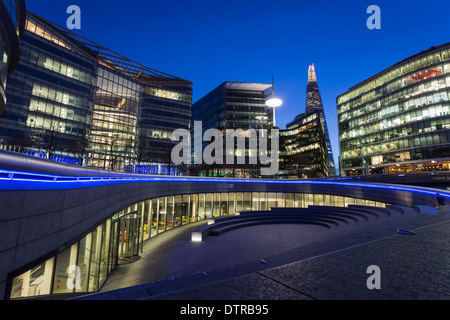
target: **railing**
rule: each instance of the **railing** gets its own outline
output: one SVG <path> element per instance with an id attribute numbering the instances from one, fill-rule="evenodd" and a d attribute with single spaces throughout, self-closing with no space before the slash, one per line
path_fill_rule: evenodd
<path id="1" fill-rule="evenodd" d="M 159 182 L 163 181 L 182 182 L 209 182 L 277 184 L 301 184 L 350 186 L 379 189 L 388 189 L 419 193 L 435 196 L 439 194 L 443 197 L 450 200 L 450 192 L 443 190 L 439 190 L 421 187 L 381 183 L 374 181 L 363 181 L 368 177 L 378 178 L 391 177 L 394 175 L 355 176 L 357 177 L 336 177 L 309 179 L 291 180 L 287 180 L 248 178 L 201 177 L 187 176 L 169 176 L 136 174 L 115 172 L 77 166 L 68 164 L 64 164 L 11 152 L 0 150 L 0 181 L 24 181 L 72 183 L 87 182 L 129 182 L 133 181 L 140 182 Z M 419 173 L 411 173 L 410 175 L 424 175 Z M 431 175 L 437 173 L 426 173 Z"/>

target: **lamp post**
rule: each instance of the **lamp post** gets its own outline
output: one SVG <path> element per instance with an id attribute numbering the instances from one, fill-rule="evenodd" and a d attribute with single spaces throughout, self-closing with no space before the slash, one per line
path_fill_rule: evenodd
<path id="1" fill-rule="evenodd" d="M 265 102 L 266 106 L 270 108 L 272 108 L 273 118 L 273 127 L 276 127 L 275 108 L 280 107 L 283 103 L 284 102 L 280 99 L 275 97 L 274 90 L 274 86 L 273 73 L 272 75 L 272 97 Z M 275 179 L 278 179 L 278 171 L 274 176 Z"/>
<path id="2" fill-rule="evenodd" d="M 272 97 L 265 102 L 266 106 L 270 108 L 272 108 L 273 116 L 273 125 L 275 128 L 276 124 L 275 113 L 275 108 L 279 107 L 281 106 L 283 102 L 281 99 L 277 98 L 276 99 L 274 93 L 274 89 L 273 74 L 272 77 Z"/>

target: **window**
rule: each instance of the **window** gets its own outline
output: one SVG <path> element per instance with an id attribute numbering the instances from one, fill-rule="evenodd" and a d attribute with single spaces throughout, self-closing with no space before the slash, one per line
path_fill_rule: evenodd
<path id="1" fill-rule="evenodd" d="M 73 277 L 76 271 L 74 267 L 76 266 L 77 248 L 77 244 L 74 244 L 68 249 L 57 255 L 56 259 L 54 279 L 53 282 L 53 294 L 74 292 L 76 281 Z"/>

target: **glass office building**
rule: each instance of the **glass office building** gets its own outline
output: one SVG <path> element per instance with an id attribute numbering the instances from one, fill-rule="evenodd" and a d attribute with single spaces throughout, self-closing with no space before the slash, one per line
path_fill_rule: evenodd
<path id="1" fill-rule="evenodd" d="M 78 142 L 88 135 L 92 119 L 93 102 L 92 98 L 95 90 L 95 61 L 81 47 L 77 46 L 35 16 L 28 14 L 25 29 L 21 42 L 21 52 L 19 64 L 16 71 L 10 79 L 7 94 L 8 100 L 5 112 L 0 118 L 0 136 L 3 140 L 1 147 L 6 150 L 29 154 L 49 159 L 70 158 L 75 161 L 80 157 L 76 149 Z"/>
<path id="2" fill-rule="evenodd" d="M 18 65 L 20 52 L 20 46 L 19 42 L 24 30 L 26 9 L 24 0 L 4 0 L 0 2 L 0 115 L 4 112 L 7 99 L 5 90 L 8 76 L 12 74 Z"/>
<path id="3" fill-rule="evenodd" d="M 424 51 L 405 59 L 349 89 L 347 92 L 337 97 L 337 105 L 339 128 L 341 172 L 344 175 L 379 174 L 431 171 L 450 171 L 450 117 L 449 113 L 450 103 L 450 42 Z"/>
<path id="4" fill-rule="evenodd" d="M 326 136 L 322 122 L 321 112 L 317 109 L 310 112 L 298 115 L 295 120 L 287 124 L 286 129 L 280 131 L 280 164 L 278 176 L 285 179 L 293 179 L 310 178 L 327 177 L 329 174 L 328 148 L 327 150 Z"/>
<path id="5" fill-rule="evenodd" d="M 138 118 L 138 125 L 137 166 L 140 173 L 159 174 L 183 175 L 187 174 L 187 166 L 184 165 L 176 166 L 171 162 L 171 151 L 178 141 L 171 141 L 173 131 L 180 128 L 189 129 L 191 124 L 192 102 L 192 94 L 193 88 L 192 83 L 187 81 L 174 79 L 154 79 L 146 79 L 142 88 L 140 96 L 140 112 Z"/>
<path id="6" fill-rule="evenodd" d="M 308 69 L 308 81 L 307 85 L 306 108 L 306 113 L 314 111 L 318 111 L 321 117 L 321 122 L 324 129 L 325 133 L 326 140 L 325 140 L 327 152 L 328 164 L 328 172 L 330 176 L 336 176 L 336 171 L 332 149 L 331 141 L 329 135 L 327 123 L 321 96 L 318 85 L 316 73 L 315 69 L 314 64 L 311 64 Z"/>
<path id="7" fill-rule="evenodd" d="M 266 99 L 272 94 L 272 85 L 268 84 L 237 82 L 225 82 L 220 85 L 193 104 L 191 130 L 193 130 L 195 121 L 200 121 L 202 125 L 202 136 L 207 129 L 218 129 L 225 135 L 227 129 L 234 130 L 242 129 L 244 131 L 251 129 L 267 129 L 269 134 L 273 126 L 273 113 L 265 104 Z M 245 136 L 246 142 L 245 150 L 240 150 L 236 147 L 232 150 L 224 150 L 224 157 L 231 152 L 235 157 L 242 156 L 246 157 L 246 164 L 242 165 L 238 165 L 236 160 L 231 164 L 226 164 L 224 159 L 223 164 L 213 165 L 193 165 L 189 171 L 191 175 L 208 176 L 249 177 L 260 177 L 260 165 L 249 164 L 248 157 L 257 155 L 258 150 L 251 150 L 249 146 L 249 136 Z M 205 141 L 203 147 L 207 146 Z M 194 137 L 195 132 L 193 132 L 192 137 Z M 246 154 L 238 154 L 240 152 Z"/>
<path id="8" fill-rule="evenodd" d="M 132 172 L 163 173 L 168 161 L 152 154 L 168 153 L 172 145 L 171 132 L 178 128 L 189 129 L 192 100 L 192 83 L 188 81 L 143 66 L 34 14 L 27 12 L 25 29 L 21 42 L 22 51 L 16 72 L 10 77 L 6 95 L 8 100 L 4 114 L 0 118 L 0 148 L 56 161 L 111 170 Z M 180 114 L 184 115 L 182 121 L 176 121 Z"/>
<path id="9" fill-rule="evenodd" d="M 184 194 L 154 198 L 137 203 L 118 212 L 75 242 L 28 267 L 11 280 L 9 297 L 13 299 L 26 298 L 56 294 L 82 294 L 99 291 L 109 275 L 117 264 L 133 262 L 143 250 L 143 243 L 164 232 L 180 226 L 211 218 L 235 214 L 242 211 L 259 210 L 266 210 L 270 208 L 287 207 L 305 208 L 312 205 L 345 207 L 349 205 L 362 205 L 383 207 L 388 204 L 356 198 L 321 194 L 298 193 L 256 192 L 222 192 L 220 193 L 206 193 Z"/>

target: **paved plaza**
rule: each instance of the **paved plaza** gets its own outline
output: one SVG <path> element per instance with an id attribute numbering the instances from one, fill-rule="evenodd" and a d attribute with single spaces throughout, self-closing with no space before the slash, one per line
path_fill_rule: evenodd
<path id="1" fill-rule="evenodd" d="M 146 299 L 175 300 L 321 300 L 342 299 L 346 300 L 425 299 L 450 299 L 450 242 L 450 210 L 447 206 L 438 210 L 430 207 L 402 208 L 403 213 L 391 209 L 391 214 L 331 230 L 316 226 L 300 225 L 265 225 L 239 229 L 196 243 L 190 241 L 191 232 L 206 222 L 189 225 L 166 232 L 145 243 L 139 261 L 118 266 L 104 285 L 101 293 L 86 296 L 79 299 L 136 300 Z M 371 275 L 366 271 L 371 264 L 380 267 L 380 289 L 368 289 L 367 280 Z M 413 231 L 411 235 L 399 233 L 398 228 Z"/>

